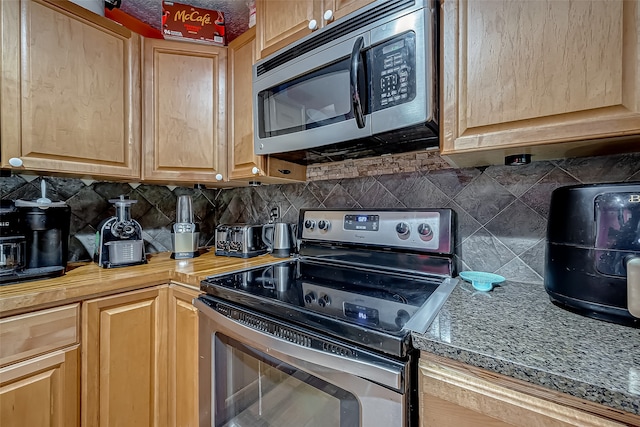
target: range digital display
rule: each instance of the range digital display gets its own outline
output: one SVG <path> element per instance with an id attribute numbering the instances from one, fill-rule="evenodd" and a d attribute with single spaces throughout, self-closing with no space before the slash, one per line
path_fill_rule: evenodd
<path id="1" fill-rule="evenodd" d="M 369 231 L 377 231 L 379 228 L 379 215 L 366 215 L 345 215 L 344 220 L 344 230 Z"/>
<path id="2" fill-rule="evenodd" d="M 379 313 L 377 309 L 370 308 L 365 306 L 358 305 L 345 302 L 343 305 L 344 311 L 345 316 L 356 320 L 361 323 L 365 323 L 369 325 L 379 325 Z"/>

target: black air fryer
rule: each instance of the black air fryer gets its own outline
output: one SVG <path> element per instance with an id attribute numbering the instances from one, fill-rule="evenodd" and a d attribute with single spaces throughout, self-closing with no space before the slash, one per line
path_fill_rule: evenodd
<path id="1" fill-rule="evenodd" d="M 640 182 L 625 183 L 568 186 L 556 189 L 552 194 L 548 220 L 545 274 L 545 289 L 554 303 L 568 309 L 590 317 L 640 328 Z"/>

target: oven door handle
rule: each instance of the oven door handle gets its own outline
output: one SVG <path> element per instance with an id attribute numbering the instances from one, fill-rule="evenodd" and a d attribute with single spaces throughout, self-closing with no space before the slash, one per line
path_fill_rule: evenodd
<path id="1" fill-rule="evenodd" d="M 399 362 L 374 355 L 362 354 L 356 359 L 318 350 L 293 343 L 229 318 L 218 312 L 199 299 L 195 299 L 193 303 L 201 313 L 213 321 L 217 331 L 222 333 L 243 343 L 292 365 L 311 370 L 309 364 L 317 365 L 323 368 L 371 379 L 380 384 L 397 391 L 402 391 L 404 386 L 403 375 L 405 366 Z M 323 375 L 320 371 L 317 375 Z"/>
<path id="2" fill-rule="evenodd" d="M 364 44 L 364 40 L 362 36 L 357 38 L 354 44 L 351 55 L 350 62 L 351 95 L 354 115 L 358 128 L 363 129 L 365 126 L 365 118 L 363 108 L 363 103 L 360 82 L 364 80 L 364 71 L 363 62 L 361 59 L 361 55 Z"/>

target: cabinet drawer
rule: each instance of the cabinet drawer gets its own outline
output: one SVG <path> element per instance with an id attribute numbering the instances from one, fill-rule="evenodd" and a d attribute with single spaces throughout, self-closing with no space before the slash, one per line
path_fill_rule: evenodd
<path id="1" fill-rule="evenodd" d="M 57 349 L 79 343 L 79 315 L 80 311 L 79 304 L 74 304 L 10 317 L 0 320 L 0 366 L 2 366 Z"/>

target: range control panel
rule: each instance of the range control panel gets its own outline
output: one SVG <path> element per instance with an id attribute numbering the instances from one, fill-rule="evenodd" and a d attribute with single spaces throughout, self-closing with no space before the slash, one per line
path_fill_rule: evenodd
<path id="1" fill-rule="evenodd" d="M 400 210 L 352 210 L 307 210 L 303 212 L 301 227 L 301 240 L 383 246 L 398 249 L 413 249 L 445 253 L 450 253 L 452 249 L 453 212 L 449 209 L 418 210 L 408 209 Z"/>

